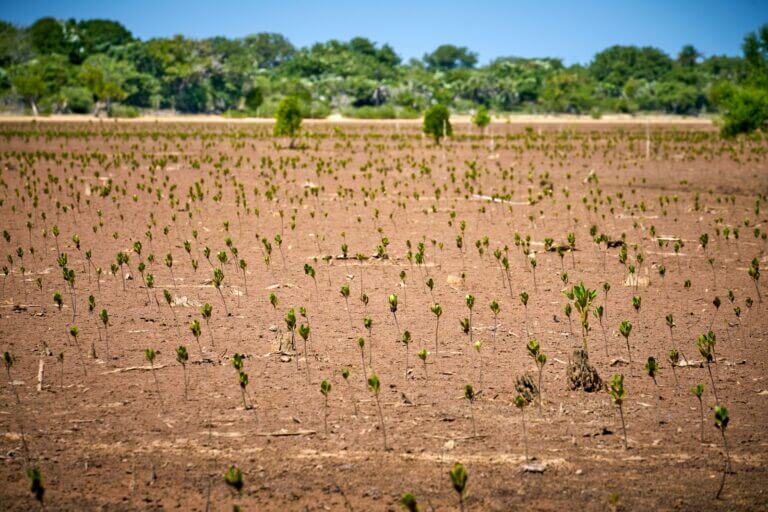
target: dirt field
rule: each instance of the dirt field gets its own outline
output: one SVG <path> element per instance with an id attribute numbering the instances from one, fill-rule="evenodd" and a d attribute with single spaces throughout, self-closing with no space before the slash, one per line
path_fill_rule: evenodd
<path id="1" fill-rule="evenodd" d="M 768 362 L 765 276 L 755 283 L 747 273 L 754 257 L 765 274 L 768 176 L 768 141 L 764 138 L 723 141 L 712 126 L 696 124 L 493 124 L 490 136 L 481 137 L 466 124 L 439 147 L 423 137 L 415 123 L 311 123 L 294 151 L 262 124 L 3 122 L 0 126 L 0 226 L 11 238 L 0 242 L 5 276 L 0 307 L 0 347 L 15 359 L 0 385 L 0 510 L 35 510 L 25 468 L 35 466 L 42 472 L 47 510 L 231 510 L 234 503 L 246 510 L 400 510 L 400 496 L 413 492 L 423 510 L 457 510 L 460 502 L 447 472 L 459 461 L 467 470 L 465 510 L 768 510 Z M 564 314 L 569 299 L 562 291 L 580 283 L 597 292 L 590 308 L 605 306 L 602 322 L 589 312 L 589 358 L 607 387 L 613 374 L 623 374 L 626 394 L 622 407 L 629 447 L 625 449 L 620 413 L 605 387 L 593 392 L 570 389 L 566 367 L 583 344 L 580 313 Z M 522 410 L 514 406 L 516 379 L 528 371 L 535 384 L 538 370 L 525 345 L 534 337 L 546 355 L 540 396 Z M 724 440 L 713 419 L 716 402 L 727 407 L 730 467 L 720 499 L 716 499 L 725 463 Z M 711 378 L 695 340 L 711 328 L 717 337 Z M 241 492 L 227 485 L 222 475 L 233 464 L 243 472 Z M 249 383 L 242 393 L 232 354 L 242 354 Z M 295 351 L 284 318 L 291 307 L 296 313 Z M 364 381 L 374 371 L 380 379 L 379 403 Z M 631 321 L 630 354 L 618 328 L 622 320 Z M 657 386 L 644 368 L 649 355 L 658 360 Z M 186 346 L 190 358 L 184 368 L 175 358 L 178 345 Z M 667 355 L 674 346 L 682 353 L 674 371 Z M 319 387 L 325 378 L 332 386 L 326 403 Z M 298 325 L 310 325 L 306 352 Z M 702 408 L 690 387 L 703 383 Z M 471 402 L 464 397 L 466 383 L 480 394 Z M 433 302 L 442 305 L 437 338 Z M 220 288 L 214 286 L 214 267 L 224 273 Z M 210 322 L 200 314 L 204 303 L 212 305 Z M 148 347 L 158 352 L 152 367 L 145 356 Z M 392 293 L 399 299 L 394 316 L 387 298 Z M 496 320 L 488 304 L 495 300 L 501 308 Z M 128 263 L 110 270 L 120 252 Z M 469 293 L 476 299 L 471 315 L 465 300 Z M 408 348 L 400 341 L 406 329 L 412 337 Z M 633 309 L 632 296 L 642 297 L 640 311 Z M 199 341 L 189 327 L 199 320 Z M 108 310 L 106 330 L 98 312 Z M 471 318 L 467 335 L 459 321 Z M 416 353 L 428 349 L 425 366 Z M 664 316 L 675 317 L 671 334 Z M 611 244 L 593 242 L 602 233 Z M 620 262 L 622 239 L 628 260 Z M 75 282 L 67 285 L 62 265 Z"/>

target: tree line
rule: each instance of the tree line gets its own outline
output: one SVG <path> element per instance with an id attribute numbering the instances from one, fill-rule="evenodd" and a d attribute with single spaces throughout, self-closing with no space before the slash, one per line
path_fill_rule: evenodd
<path id="1" fill-rule="evenodd" d="M 25 109 L 33 113 L 104 113 L 115 116 L 136 116 L 142 111 L 172 110 L 181 113 L 212 113 L 236 116 L 273 116 L 282 98 L 297 97 L 304 117 L 324 117 L 335 111 L 351 117 L 375 118 L 418 117 L 431 105 L 442 104 L 457 112 L 474 112 L 481 106 L 494 112 L 565 113 L 585 114 L 655 112 L 690 115 L 714 112 L 724 113 L 726 132 L 746 131 L 765 126 L 768 107 L 768 24 L 744 37 L 741 56 L 704 56 L 694 47 L 686 44 L 675 57 L 653 47 L 612 46 L 596 54 L 590 63 L 566 66 L 560 59 L 501 57 L 480 66 L 475 51 L 445 43 L 419 59 L 404 61 L 391 46 L 360 37 L 346 41 L 332 40 L 298 48 L 280 34 L 260 33 L 240 38 L 191 39 L 181 36 L 140 40 L 118 21 L 43 18 L 24 28 L 0 20 L 0 97 L 6 110 Z"/>

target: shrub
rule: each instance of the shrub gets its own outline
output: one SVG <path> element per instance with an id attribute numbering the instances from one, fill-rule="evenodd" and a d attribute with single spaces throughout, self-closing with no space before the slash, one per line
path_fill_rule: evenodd
<path id="1" fill-rule="evenodd" d="M 108 113 L 109 117 L 114 118 L 135 118 L 140 116 L 140 111 L 136 107 L 118 104 L 111 105 Z"/>
<path id="2" fill-rule="evenodd" d="M 445 105 L 437 104 L 429 108 L 425 114 L 423 128 L 425 134 L 432 136 L 436 144 L 439 144 L 442 137 L 452 135 L 452 127 L 450 123 L 450 113 L 448 109 Z"/>
<path id="3" fill-rule="evenodd" d="M 391 105 L 386 104 L 379 106 L 365 106 L 357 108 L 348 109 L 343 112 L 344 116 L 359 119 L 394 119 L 398 117 L 394 107 Z"/>
<path id="4" fill-rule="evenodd" d="M 61 93 L 63 103 L 62 107 L 66 111 L 74 113 L 83 114 L 89 113 L 93 111 L 94 103 L 92 94 L 87 88 L 81 87 L 66 87 L 61 90 Z"/>
<path id="5" fill-rule="evenodd" d="M 280 103 L 275 114 L 276 123 L 274 127 L 274 136 L 287 136 L 291 138 L 290 147 L 294 148 L 295 137 L 300 127 L 302 119 L 302 113 L 301 106 L 298 99 L 294 97 L 286 97 Z"/>
<path id="6" fill-rule="evenodd" d="M 748 133 L 760 129 L 765 130 L 768 126 L 768 91 L 752 87 L 736 88 L 724 94 L 721 100 L 721 107 L 723 111 L 723 123 L 721 127 L 721 135 L 731 137 L 743 133 Z"/>

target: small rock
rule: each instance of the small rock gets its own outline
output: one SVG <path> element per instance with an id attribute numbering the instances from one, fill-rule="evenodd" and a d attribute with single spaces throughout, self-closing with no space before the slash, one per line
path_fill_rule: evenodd
<path id="1" fill-rule="evenodd" d="M 522 468 L 524 472 L 538 473 L 542 473 L 546 470 L 546 466 L 543 463 L 533 462 L 531 463 L 525 464 Z"/>

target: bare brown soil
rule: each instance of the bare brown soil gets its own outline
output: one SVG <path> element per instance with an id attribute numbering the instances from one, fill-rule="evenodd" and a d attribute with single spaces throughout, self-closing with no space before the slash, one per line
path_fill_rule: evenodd
<path id="1" fill-rule="evenodd" d="M 765 233 L 768 183 L 768 144 L 764 138 L 723 142 L 712 127 L 680 125 L 494 125 L 490 137 L 480 137 L 463 124 L 454 138 L 436 147 L 412 124 L 312 123 L 295 151 L 270 136 L 269 126 L 121 123 L 5 122 L 0 127 L 0 226 L 11 238 L 0 242 L 3 264 L 9 267 L 0 305 L 0 348 L 15 356 L 10 379 L 0 383 L 0 510 L 35 510 L 24 469 L 37 465 L 43 474 L 47 510 L 206 510 L 230 510 L 235 503 L 247 510 L 398 510 L 402 493 L 413 492 L 424 510 L 453 510 L 460 506 L 447 472 L 458 461 L 469 472 L 465 510 L 768 510 L 768 319 L 747 270 L 753 257 L 766 269 L 766 241 L 753 236 L 753 227 Z M 568 390 L 565 366 L 582 343 L 578 313 L 565 317 L 562 273 L 598 291 L 596 303 L 606 307 L 605 334 L 590 314 L 589 354 L 604 382 L 617 372 L 625 376 L 628 450 L 624 449 L 620 417 L 607 392 Z M 543 370 L 543 404 L 524 408 L 529 455 L 543 472 L 526 472 L 521 411 L 514 406 L 516 377 L 537 370 L 526 349 L 527 338 L 537 338 L 548 360 Z M 712 419 L 716 399 L 695 338 L 711 328 L 718 335 L 713 375 L 719 402 L 728 408 L 731 466 L 721 498 L 715 499 L 724 464 L 723 440 Z M 305 306 L 311 328 L 307 358 L 300 336 L 292 352 L 283 316 Z M 640 278 L 637 288 L 627 285 L 628 268 L 619 262 L 619 247 L 596 246 L 589 231 L 592 225 L 616 242 L 625 236 L 629 259 Z M 366 388 L 358 337 L 365 337 L 365 370 L 381 377 L 380 399 L 389 450 L 385 450 L 375 396 Z M 478 352 L 460 328 L 467 293 L 475 296 L 471 340 L 483 342 Z M 66 252 L 68 268 L 75 271 L 76 316 L 56 258 Z M 230 359 L 234 352 L 246 355 L 247 409 Z M 223 473 L 233 464 L 243 471 L 244 486 L 240 494 L 224 484 Z M 188 399 L 184 400 L 183 369 L 174 356 L 179 344 L 188 348 Z M 577 236 L 574 253 L 545 251 L 544 238 L 566 246 L 569 231 Z M 528 236 L 537 264 L 534 275 L 514 235 Z M 617 326 L 624 319 L 632 321 L 631 364 Z M 700 442 L 700 405 L 689 389 L 704 383 L 704 443 Z M 666 355 L 676 345 L 690 364 L 672 371 Z M 660 362 L 657 388 L 642 366 L 651 355 Z M 331 382 L 326 435 L 320 382 Z M 129 255 L 129 264 L 112 276 L 110 268 L 120 250 Z M 224 301 L 212 284 L 213 268 L 222 266 Z M 147 289 L 137 268 L 141 260 L 154 278 L 154 290 Z M 109 354 L 98 312 L 109 311 Z M 413 255 L 424 242 L 424 265 L 408 260 L 408 240 Z M 481 395 L 469 406 L 463 387 L 470 382 Z M 442 305 L 437 347 L 432 302 Z M 509 257 L 509 283 L 493 252 Z M 200 349 L 188 326 L 195 319 L 201 321 Z M 200 315 L 203 302 L 214 306 L 210 325 Z M 159 351 L 152 371 L 144 355 L 147 347 Z M 386 298 L 398 294 L 397 324 Z M 407 353 L 397 326 L 413 335 Z M 664 318 L 670 312 L 676 320 L 672 340 Z M 37 390 L 39 361 L 45 366 L 41 392 Z M 488 305 L 499 302 L 498 329 Z M 632 295 L 643 297 L 639 314 L 632 308 Z M 64 297 L 61 311 L 51 300 L 57 290 Z M 365 315 L 374 321 L 371 335 L 362 327 Z M 531 295 L 526 311 L 518 296 L 525 290 Z M 374 257 L 385 236 L 387 257 Z M 706 252 L 698 242 L 702 232 L 710 235 Z M 273 246 L 267 266 L 263 237 Z M 305 263 L 315 268 L 316 284 L 305 272 Z M 415 353 L 428 348 L 426 368 Z M 339 289 L 349 284 L 348 309 Z M 174 307 L 166 305 L 162 290 L 170 291 Z M 71 325 L 79 326 L 77 341 L 68 335 Z M 88 295 L 95 296 L 95 311 L 88 312 Z M 456 246 L 464 222 L 463 252 Z M 245 281 L 236 260 L 246 260 Z M 677 255 L 673 249 L 676 238 L 685 244 Z M 131 248 L 141 240 L 141 256 Z M 95 267 L 104 269 L 97 285 Z M 433 296 L 424 282 L 434 280 Z"/>

